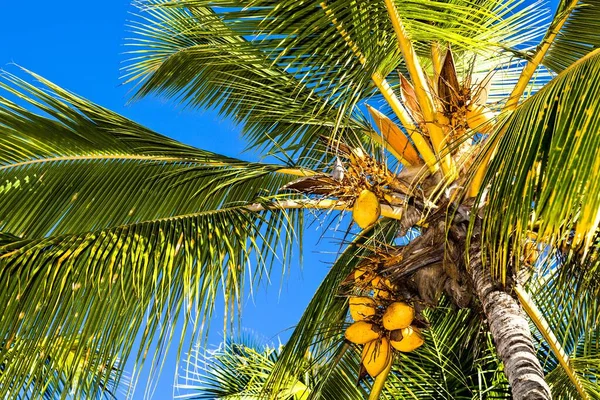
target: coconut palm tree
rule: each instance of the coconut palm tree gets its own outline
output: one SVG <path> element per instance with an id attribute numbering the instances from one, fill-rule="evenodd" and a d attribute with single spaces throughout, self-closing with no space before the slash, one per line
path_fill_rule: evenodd
<path id="1" fill-rule="evenodd" d="M 489 332 L 485 327 L 485 321 L 473 316 L 478 312 L 467 308 L 457 311 L 448 302 L 426 312 L 432 327 L 423 332 L 427 342 L 435 345 L 425 346 L 414 352 L 401 354 L 392 368 L 381 394 L 382 398 L 438 398 L 471 399 L 476 398 L 511 399 L 511 392 Z M 216 350 L 207 351 L 199 344 L 184 362 L 177 385 L 176 398 L 187 399 L 263 399 L 266 387 L 284 348 L 266 345 L 256 339 L 255 334 L 227 339 Z M 279 391 L 278 397 L 292 400 L 312 398 L 335 399 L 363 399 L 369 391 L 369 381 L 357 380 L 356 372 L 361 362 L 360 352 L 350 350 L 336 355 L 334 363 L 322 361 L 328 358 L 319 358 L 307 351 L 298 375 L 288 377 L 286 386 Z M 565 333 L 565 349 L 574 356 L 569 359 L 581 376 L 586 391 L 593 399 L 600 395 L 596 382 L 599 364 L 595 349 L 584 349 L 582 337 L 586 335 L 587 318 L 598 319 L 597 308 L 595 314 L 580 318 L 570 326 L 561 326 L 562 318 L 554 313 L 555 319 L 550 320 L 551 329 L 562 329 Z M 567 314 L 585 306 L 574 301 L 577 288 L 560 295 L 555 292 L 557 273 L 548 273 L 544 279 L 540 275 L 533 277 L 530 288 L 534 300 L 544 315 L 551 316 L 558 305 L 565 305 Z M 579 394 L 556 357 L 546 346 L 539 346 L 538 357 L 542 360 L 545 376 L 557 398 L 578 398 Z M 543 342 L 540 331 L 534 330 L 534 338 L 537 343 Z"/>
<path id="2" fill-rule="evenodd" d="M 379 396 L 385 387 L 418 396 L 453 397 L 458 389 L 447 385 L 437 394 L 390 374 L 391 369 L 420 367 L 412 357 L 422 357 L 446 372 L 472 359 L 484 387 L 501 393 L 504 372 L 514 398 L 591 398 L 597 394 L 598 336 L 597 312 L 600 181 L 597 177 L 599 137 L 600 38 L 597 34 L 600 6 L 597 0 L 561 0 L 548 25 L 537 2 L 524 8 L 515 1 L 486 0 L 478 1 L 384 0 L 378 1 L 140 0 L 131 60 L 125 76 L 137 88 L 136 97 L 160 95 L 192 108 L 213 107 L 242 125 L 249 146 L 265 155 L 265 162 L 248 162 L 194 148 L 158 134 L 34 75 L 44 89 L 5 73 L 0 113 L 2 175 L 0 214 L 6 239 L 0 249 L 0 300 L 6 306 L 1 318 L 0 393 L 5 396 L 42 372 L 39 343 L 72 337 L 64 348 L 81 357 L 86 347 L 98 349 L 90 370 L 128 358 L 138 337 L 137 363 L 144 362 L 154 339 L 163 347 L 171 342 L 178 316 L 186 321 L 184 332 L 197 336 L 211 315 L 219 289 L 224 293 L 228 320 L 234 316 L 248 275 L 253 285 L 269 273 L 275 259 L 286 263 L 302 231 L 306 210 L 349 211 L 360 230 L 348 230 L 350 241 L 312 299 L 263 388 L 267 396 L 276 397 L 303 368 L 307 349 L 320 363 L 333 365 L 348 352 L 362 351 L 357 377 L 365 372 L 371 399 Z M 442 349 L 457 346 L 472 349 L 475 355 L 444 358 Z M 547 297 L 531 298 L 541 281 Z M 434 317 L 437 312 L 454 322 L 446 327 Z M 326 385 L 319 384 L 310 393 L 315 398 Z M 31 389 L 41 391 L 43 380 L 35 380 Z M 100 380 L 75 387 L 86 391 Z M 348 326 L 348 310 L 358 326 Z"/>

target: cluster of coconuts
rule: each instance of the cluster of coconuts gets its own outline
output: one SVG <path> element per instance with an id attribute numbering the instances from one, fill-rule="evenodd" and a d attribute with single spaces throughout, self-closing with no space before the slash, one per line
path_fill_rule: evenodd
<path id="1" fill-rule="evenodd" d="M 415 315 L 415 309 L 407 303 L 393 299 L 393 286 L 389 280 L 379 276 L 365 267 L 361 267 L 353 271 L 355 282 L 368 282 L 374 297 L 362 296 L 354 296 L 349 298 L 349 306 L 350 314 L 354 322 L 345 330 L 345 338 L 352 343 L 363 346 L 361 362 L 367 372 L 370 376 L 375 377 L 382 373 L 392 362 L 393 349 L 402 352 L 412 352 L 424 343 L 424 337 L 416 326 L 412 326 Z"/>
<path id="2" fill-rule="evenodd" d="M 414 308 L 405 302 L 393 302 L 385 308 L 381 308 L 373 298 L 367 297 L 351 297 L 350 302 L 350 313 L 355 322 L 348 327 L 345 332 L 345 338 L 352 343 L 364 346 L 362 353 L 361 362 L 370 376 L 375 377 L 387 368 L 392 361 L 392 348 L 402 352 L 412 352 L 424 343 L 424 339 L 419 329 L 411 326 L 415 313 Z"/>

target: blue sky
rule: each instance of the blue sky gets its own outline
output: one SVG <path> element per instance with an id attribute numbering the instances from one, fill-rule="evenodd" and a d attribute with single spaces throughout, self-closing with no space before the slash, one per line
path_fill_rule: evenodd
<path id="1" fill-rule="evenodd" d="M 127 106 L 131 87 L 121 85 L 120 70 L 126 57 L 127 20 L 134 9 L 127 0 L 107 0 L 103 2 L 92 2 L 77 0 L 62 0 L 58 2 L 31 0 L 26 2 L 0 1 L 0 39 L 0 67 L 16 74 L 19 70 L 10 63 L 15 63 L 41 75 L 59 85 L 159 132 L 189 144 L 219 153 L 253 160 L 257 155 L 241 153 L 244 147 L 238 127 L 221 118 L 213 111 L 183 110 L 180 106 L 158 99 L 146 99 Z M 323 239 L 317 250 L 316 241 L 320 236 L 317 224 L 312 224 L 305 236 L 304 267 L 301 271 L 297 257 L 293 260 L 291 270 L 282 283 L 276 265 L 274 269 L 272 284 L 268 289 L 264 286 L 256 291 L 253 298 L 246 297 L 241 327 L 254 331 L 275 343 L 285 340 L 329 267 L 335 255 L 320 253 L 337 251 L 337 246 L 328 245 L 328 239 Z M 168 358 L 154 395 L 155 399 L 172 398 L 176 360 L 173 348 Z M 209 345 L 217 345 L 222 338 L 222 310 L 218 308 L 209 337 Z M 143 398 L 145 381 L 142 377 L 134 398 Z"/>

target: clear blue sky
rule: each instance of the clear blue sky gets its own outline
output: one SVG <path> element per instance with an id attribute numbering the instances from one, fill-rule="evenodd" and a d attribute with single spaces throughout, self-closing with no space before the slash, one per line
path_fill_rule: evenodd
<path id="1" fill-rule="evenodd" d="M 125 44 L 128 35 L 126 23 L 134 9 L 127 0 L 107 0 L 99 3 L 77 0 L 64 0 L 53 2 L 39 0 L 19 1 L 0 0 L 0 68 L 16 73 L 18 69 L 10 64 L 15 63 L 39 74 L 65 88 L 164 134 L 189 144 L 223 154 L 245 158 L 256 158 L 251 154 L 241 154 L 243 147 L 239 129 L 228 121 L 223 120 L 211 111 L 192 111 L 158 99 L 147 99 L 127 106 L 129 87 L 120 86 L 120 69 L 127 58 Z M 301 271 L 297 258 L 293 261 L 292 270 L 282 285 L 275 265 L 272 286 L 267 290 L 265 286 L 256 292 L 253 299 L 247 298 L 241 326 L 256 331 L 274 342 L 285 341 L 289 335 L 288 329 L 295 324 L 330 265 L 333 255 L 316 253 L 316 241 L 320 236 L 316 225 L 311 225 L 305 237 L 304 267 Z M 176 360 L 173 350 L 169 356 L 153 399 L 165 399 L 172 397 Z M 213 323 L 209 340 L 212 345 L 218 344 L 222 337 L 222 311 L 218 309 Z M 319 252 L 337 250 L 325 240 L 318 247 Z M 143 398 L 145 381 L 141 380 L 134 398 Z"/>

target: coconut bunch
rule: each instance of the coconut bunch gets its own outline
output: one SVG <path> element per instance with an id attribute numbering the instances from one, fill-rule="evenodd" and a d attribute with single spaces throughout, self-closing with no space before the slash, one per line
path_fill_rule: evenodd
<path id="1" fill-rule="evenodd" d="M 360 147 L 352 148 L 342 143 L 329 140 L 328 146 L 336 151 L 337 155 L 332 171 L 328 174 L 318 174 L 302 178 L 285 185 L 282 189 L 289 190 L 310 195 L 314 195 L 337 199 L 348 204 L 352 209 L 353 218 L 357 225 L 364 229 L 374 224 L 381 215 L 381 202 L 391 205 L 403 205 L 405 196 L 401 194 L 408 191 L 407 185 L 395 174 L 390 171 L 385 164 L 378 161 L 369 155 Z"/>
<path id="2" fill-rule="evenodd" d="M 472 286 L 465 269 L 462 256 L 468 224 L 467 207 L 461 208 L 454 213 L 455 218 L 447 222 L 445 206 L 443 211 L 439 210 L 429 215 L 427 228 L 423 229 L 423 234 L 404 246 L 379 246 L 370 252 L 340 285 L 339 293 L 349 298 L 349 312 L 353 322 L 345 332 L 345 339 L 362 347 L 362 365 L 370 376 L 375 377 L 385 371 L 392 361 L 395 352 L 413 352 L 425 343 L 423 332 L 430 326 L 423 313 L 428 307 L 436 306 L 444 294 L 458 307 L 468 307 L 472 298 Z"/>
<path id="3" fill-rule="evenodd" d="M 417 297 L 410 294 L 394 283 L 385 275 L 383 271 L 402 260 L 402 252 L 390 247 L 387 251 L 377 251 L 364 259 L 360 264 L 345 280 L 342 287 L 349 299 L 349 309 L 351 318 L 354 322 L 345 330 L 345 338 L 351 343 L 362 346 L 361 365 L 370 376 L 375 377 L 382 373 L 391 364 L 394 352 L 412 352 L 424 344 L 424 337 L 420 331 L 428 326 L 426 320 L 421 313 L 424 308 L 419 302 Z"/>
<path id="4" fill-rule="evenodd" d="M 350 297 L 350 312 L 354 321 L 345 331 L 345 338 L 352 343 L 364 346 L 362 350 L 361 364 L 370 376 L 375 377 L 384 371 L 392 362 L 394 351 L 405 352 L 412 352 L 424 343 L 424 339 L 418 327 L 412 325 L 415 317 L 415 309 L 409 304 L 402 302 L 381 303 L 370 297 Z"/>

